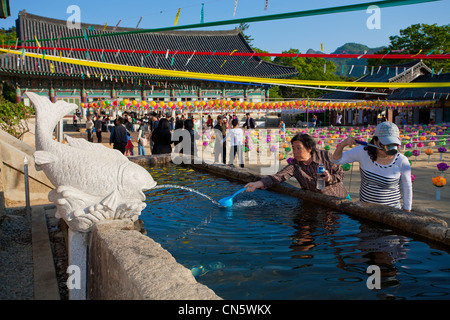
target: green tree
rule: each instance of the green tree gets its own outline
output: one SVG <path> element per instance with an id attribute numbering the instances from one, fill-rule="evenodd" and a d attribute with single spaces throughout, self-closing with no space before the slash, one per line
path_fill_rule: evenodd
<path id="1" fill-rule="evenodd" d="M 427 54 L 434 50 L 432 54 L 437 54 L 448 53 L 450 50 L 450 25 L 437 26 L 437 24 L 430 25 L 426 24 L 415 24 L 404 29 L 400 30 L 400 35 L 390 36 L 390 46 L 376 53 L 381 54 L 392 53 L 397 50 L 403 50 L 401 54 L 417 54 L 420 50 L 422 54 Z M 434 68 L 437 73 L 442 67 L 445 72 L 450 72 L 450 61 L 447 59 L 425 59 L 424 62 L 429 68 Z M 412 61 L 409 59 L 400 60 L 384 59 L 368 59 L 368 65 L 371 66 L 388 65 L 405 63 Z"/>
<path id="2" fill-rule="evenodd" d="M 0 30 L 0 43 L 6 45 L 8 45 L 8 43 L 11 45 L 15 46 L 16 40 L 16 27 L 9 27 L 11 28 L 4 30 L 6 29 L 2 28 Z"/>
<path id="3" fill-rule="evenodd" d="M 23 135 L 30 130 L 29 129 L 26 120 L 31 117 L 34 113 L 34 109 L 32 107 L 26 106 L 22 103 L 17 104 L 7 100 L 0 96 L 0 129 L 19 139 L 22 139 Z"/>
<path id="4" fill-rule="evenodd" d="M 295 67 L 298 73 L 298 74 L 294 79 L 328 81 L 343 80 L 333 72 L 337 71 L 334 63 L 323 58 L 287 57 L 276 57 L 273 62 L 278 64 Z M 278 93 L 284 98 L 314 98 L 325 93 L 324 90 L 311 89 L 298 87 L 286 86 L 279 86 Z M 291 49 L 287 51 L 283 51 L 283 53 L 297 53 L 298 49 Z M 326 65 L 326 72 L 324 72 L 324 65 Z"/>
<path id="5" fill-rule="evenodd" d="M 249 45 L 251 46 L 251 42 L 255 39 L 249 35 L 245 33 L 245 29 L 246 30 L 250 28 L 250 25 L 246 23 L 240 23 L 238 27 L 242 35 Z"/>

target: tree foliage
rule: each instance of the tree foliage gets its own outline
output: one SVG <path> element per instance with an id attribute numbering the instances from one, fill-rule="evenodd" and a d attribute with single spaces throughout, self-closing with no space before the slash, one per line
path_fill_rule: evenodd
<path id="1" fill-rule="evenodd" d="M 22 103 L 14 103 L 5 99 L 0 95 L 0 129 L 21 140 L 26 132 L 27 133 L 29 130 L 26 120 L 31 117 L 34 113 L 34 109 L 32 107 L 26 106 Z"/>
<path id="2" fill-rule="evenodd" d="M 450 25 L 439 26 L 436 24 L 431 25 L 425 24 L 415 24 L 399 31 L 401 34 L 389 37 L 390 41 L 390 46 L 376 53 L 381 54 L 392 53 L 393 51 L 402 50 L 402 54 L 418 54 L 421 50 L 421 54 L 427 54 L 434 50 L 432 54 L 437 54 L 448 53 L 450 50 Z M 442 68 L 448 73 L 450 70 L 450 61 L 447 59 L 429 59 L 423 61 L 429 68 L 434 68 L 436 73 Z M 411 61 L 410 59 L 406 60 L 378 59 L 368 59 L 368 65 L 371 66 L 388 65 L 406 63 Z"/>
<path id="3" fill-rule="evenodd" d="M 245 34 L 245 30 L 249 29 L 250 27 L 250 25 L 246 23 L 240 23 L 238 27 L 242 35 L 247 42 L 250 46 L 252 45 L 251 42 L 255 39 L 248 35 L 246 32 Z"/>
<path id="4" fill-rule="evenodd" d="M 8 29 L 1 28 L 0 31 L 0 43 L 6 45 L 8 45 L 8 43 L 11 45 L 15 46 L 16 42 L 16 27 L 11 27 Z"/>
<path id="5" fill-rule="evenodd" d="M 287 57 L 276 57 L 274 60 L 275 63 L 287 66 L 295 67 L 298 73 L 299 74 L 292 79 L 312 80 L 329 81 L 343 80 L 333 72 L 337 71 L 334 63 L 323 58 Z M 313 98 L 323 94 L 323 90 L 310 89 L 297 87 L 280 86 L 278 90 L 279 94 L 284 98 L 299 98 L 304 97 Z M 291 48 L 289 51 L 283 51 L 283 53 L 292 53 L 296 54 L 299 50 Z M 324 72 L 324 65 L 326 65 L 326 72 Z"/>

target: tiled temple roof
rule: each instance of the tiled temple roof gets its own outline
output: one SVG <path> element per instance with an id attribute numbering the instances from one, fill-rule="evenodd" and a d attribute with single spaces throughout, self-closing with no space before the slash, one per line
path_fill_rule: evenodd
<path id="1" fill-rule="evenodd" d="M 408 100 L 412 99 L 417 100 L 437 100 L 442 98 L 445 99 L 449 99 L 450 91 L 450 87 L 445 87 L 441 88 L 405 88 L 397 89 L 393 94 L 389 96 L 389 99 L 396 100 Z M 450 73 L 444 73 L 446 74 L 434 75 L 429 74 L 425 75 L 422 75 L 413 80 L 412 82 L 450 82 Z"/>
<path id="2" fill-rule="evenodd" d="M 76 39 L 60 40 L 58 47 L 71 48 L 138 50 L 180 51 L 231 52 L 235 50 L 242 52 L 254 52 L 237 29 L 224 31 L 171 31 L 122 35 Z M 297 75 L 296 68 L 283 66 L 261 60 L 259 57 L 215 56 L 196 55 L 185 65 L 191 55 L 175 55 L 172 66 L 172 54 L 166 60 L 165 55 L 157 54 L 152 55 L 131 53 L 108 53 L 104 52 L 103 61 L 112 63 L 134 66 L 142 66 L 141 61 L 145 67 L 184 71 L 271 78 L 289 78 Z M 113 27 L 108 27 L 103 31 L 104 25 L 81 24 L 81 29 L 67 29 L 66 21 L 38 16 L 21 11 L 16 22 L 18 40 L 33 39 L 57 38 L 61 31 L 61 38 L 67 37 L 84 36 L 84 28 L 88 35 L 109 33 L 113 32 Z M 10 54 L 7 60 L 4 53 L 0 58 L 0 66 L 3 70 L 51 74 L 50 61 L 27 57 L 24 65 L 17 61 L 21 56 Z M 69 69 L 71 74 L 94 73 L 106 75 L 150 78 L 157 79 L 163 77 L 119 71 L 100 69 L 82 66 L 76 66 L 52 61 L 56 74 L 66 74 Z M 102 61 L 102 54 L 101 52 L 89 52 L 88 60 Z M 86 59 L 86 52 L 72 51 L 71 58 Z M 42 41 L 41 46 L 56 47 L 56 41 Z M 125 32 L 139 29 L 123 28 L 118 27 L 115 32 Z M 27 46 L 36 46 L 36 43 L 27 42 Z M 36 71 L 36 62 L 39 60 L 39 67 Z M 63 52 L 63 56 L 67 56 L 69 52 Z M 46 54 L 52 55 L 53 51 Z"/>
<path id="3" fill-rule="evenodd" d="M 368 67 L 365 75 L 355 81 L 358 82 L 389 82 L 393 83 L 400 82 L 422 82 L 422 80 L 430 78 L 428 81 L 439 82 L 444 82 L 443 77 L 435 75 L 431 78 L 431 69 L 424 64 L 421 60 L 415 60 L 407 63 L 392 65 L 386 65 L 378 67 L 374 67 L 373 72 L 371 67 Z M 401 94 L 402 98 L 396 92 L 408 92 L 416 89 L 396 89 L 391 93 L 392 90 L 383 90 L 391 94 L 387 95 L 377 95 L 370 93 L 376 90 L 368 88 L 368 89 L 352 87 L 348 87 L 347 90 L 354 90 L 354 92 L 334 92 L 326 94 L 321 97 L 323 99 L 336 100 L 340 99 L 347 100 L 370 99 L 374 98 L 376 99 L 414 99 L 414 96 L 405 97 L 405 94 Z M 435 88 L 424 88 L 425 91 L 436 91 Z"/>

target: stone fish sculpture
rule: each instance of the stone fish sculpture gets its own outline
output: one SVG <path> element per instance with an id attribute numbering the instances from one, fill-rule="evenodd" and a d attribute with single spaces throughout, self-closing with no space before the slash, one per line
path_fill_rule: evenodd
<path id="1" fill-rule="evenodd" d="M 36 114 L 36 150 L 34 154 L 36 169 L 43 171 L 56 188 L 49 193 L 48 199 L 57 206 L 57 216 L 63 218 L 72 230 L 82 232 L 88 232 L 95 223 L 102 220 L 115 219 L 130 219 L 134 222 L 146 206 L 144 191 L 153 188 L 156 184 L 149 172 L 140 166 L 130 161 L 120 151 L 111 149 L 99 144 L 89 143 L 86 139 L 66 137 L 66 144 L 53 140 L 53 131 L 59 121 L 68 113 L 76 109 L 77 105 L 61 101 L 53 103 L 46 97 L 40 96 L 34 93 L 26 92 L 34 106 Z"/>

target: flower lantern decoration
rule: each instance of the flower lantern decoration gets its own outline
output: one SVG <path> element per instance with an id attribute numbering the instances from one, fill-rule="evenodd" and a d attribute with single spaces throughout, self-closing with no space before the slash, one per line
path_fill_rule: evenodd
<path id="1" fill-rule="evenodd" d="M 430 161 L 430 156 L 434 153 L 433 149 L 429 148 L 426 148 L 428 149 L 424 149 L 426 150 L 424 151 L 427 156 L 428 154 L 428 164 Z"/>
<path id="2" fill-rule="evenodd" d="M 439 146 L 438 151 L 440 154 L 440 161 L 442 161 L 443 154 L 447 152 L 447 149 L 444 147 L 440 147 Z"/>
<path id="3" fill-rule="evenodd" d="M 440 194 L 441 188 L 445 186 L 446 184 L 446 180 L 445 178 L 441 176 L 436 176 L 438 177 L 433 177 L 432 180 L 433 185 L 436 187 L 436 200 L 440 200 Z"/>
<path id="4" fill-rule="evenodd" d="M 442 176 L 444 173 L 449 167 L 446 163 L 438 163 L 437 165 L 437 169 L 441 172 Z"/>

